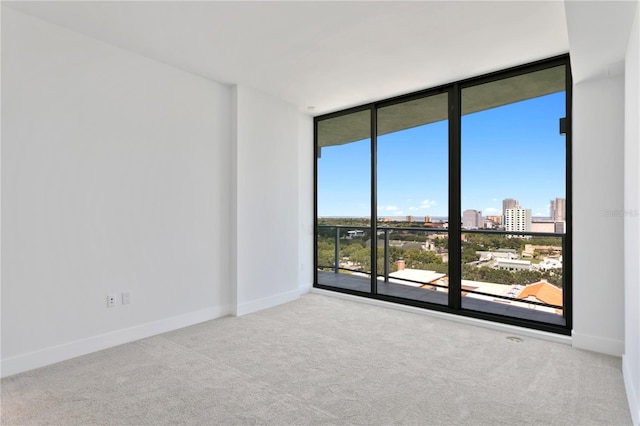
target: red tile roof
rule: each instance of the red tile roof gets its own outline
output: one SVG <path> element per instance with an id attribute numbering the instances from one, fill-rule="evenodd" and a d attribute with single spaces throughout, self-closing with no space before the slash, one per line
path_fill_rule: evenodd
<path id="1" fill-rule="evenodd" d="M 517 299 L 525 299 L 529 297 L 532 297 L 543 303 L 559 306 L 563 306 L 563 290 L 549 283 L 545 280 L 526 286 L 517 297 Z M 562 309 L 556 309 L 557 313 L 562 313 Z"/>

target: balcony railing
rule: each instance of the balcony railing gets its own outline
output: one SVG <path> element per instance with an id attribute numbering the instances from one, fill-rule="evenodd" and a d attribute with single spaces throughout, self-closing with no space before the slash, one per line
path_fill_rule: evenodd
<path id="1" fill-rule="evenodd" d="M 461 264 L 462 280 L 459 287 L 462 294 L 462 308 L 496 313 L 496 308 L 504 315 L 513 315 L 546 322 L 563 323 L 565 311 L 564 293 L 565 267 L 562 256 L 566 248 L 566 234 L 483 230 L 462 230 L 462 260 Z M 382 226 L 377 228 L 376 243 L 378 247 L 376 274 L 378 293 L 445 305 L 447 301 L 443 296 L 449 292 L 448 269 L 457 265 L 448 265 L 449 246 L 436 243 L 449 236 L 446 228 L 398 227 Z M 370 227 L 346 225 L 318 225 L 318 284 L 346 288 L 371 293 L 371 244 L 373 240 Z M 405 253 L 421 258 L 438 259 L 438 263 L 424 263 L 410 257 L 397 259 Z M 331 256 L 327 256 L 328 241 L 333 248 Z M 540 319 L 543 312 L 556 318 Z M 362 247 L 355 256 L 354 242 Z M 526 313 L 518 311 L 527 307 L 531 312 Z M 336 274 L 332 280 L 326 273 Z M 426 270 L 434 266 L 438 271 Z M 400 272 L 403 265 L 407 273 Z"/>

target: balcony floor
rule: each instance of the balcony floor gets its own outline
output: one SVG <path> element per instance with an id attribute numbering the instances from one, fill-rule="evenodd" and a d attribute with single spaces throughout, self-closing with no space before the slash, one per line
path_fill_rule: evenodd
<path id="1" fill-rule="evenodd" d="M 462 300 L 462 309 L 481 312 L 556 325 L 565 326 L 566 322 L 564 316 L 529 308 L 514 306 L 504 302 L 485 300 L 464 296 Z M 442 305 L 448 305 L 448 293 L 401 284 L 378 281 L 378 294 Z M 344 289 L 370 293 L 371 289 L 371 282 L 369 277 L 324 271 L 318 271 L 318 284 Z"/>

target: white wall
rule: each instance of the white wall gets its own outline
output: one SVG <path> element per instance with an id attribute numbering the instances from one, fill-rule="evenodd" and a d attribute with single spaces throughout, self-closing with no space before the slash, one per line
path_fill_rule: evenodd
<path id="1" fill-rule="evenodd" d="M 300 115 L 294 106 L 244 86 L 236 86 L 234 91 L 236 111 L 235 122 L 236 145 L 234 149 L 235 167 L 235 210 L 237 214 L 235 225 L 235 247 L 237 315 L 242 315 L 298 298 L 299 266 L 299 195 L 299 168 L 298 126 Z"/>
<path id="2" fill-rule="evenodd" d="M 573 346 L 580 348 L 621 356 L 624 348 L 624 287 L 623 216 L 617 213 L 624 209 L 623 183 L 624 121 L 624 79 L 622 75 L 611 75 L 574 83 L 573 102 L 573 293 Z"/>
<path id="3" fill-rule="evenodd" d="M 313 285 L 314 273 L 313 267 L 314 247 L 314 217 L 313 200 L 314 176 L 313 169 L 315 160 L 314 153 L 313 128 L 313 118 L 306 115 L 301 115 L 299 122 L 299 133 L 298 140 L 299 153 L 298 158 L 299 188 L 299 217 L 300 219 L 298 248 L 299 252 L 299 288 L 301 292 L 306 292 L 310 291 Z"/>
<path id="4" fill-rule="evenodd" d="M 624 187 L 625 207 L 624 223 L 625 233 L 625 349 L 623 357 L 623 371 L 628 399 L 634 424 L 640 425 L 640 168 L 640 126 L 638 118 L 640 114 L 640 8 L 636 8 L 635 18 L 627 50 L 625 65 L 625 183 Z"/>
<path id="5" fill-rule="evenodd" d="M 7 375 L 155 333 L 231 313 L 229 205 L 231 201 L 229 184 L 231 135 L 230 88 L 110 46 L 3 7 L 2 34 L 2 374 Z M 131 291 L 132 304 L 106 308 L 106 294 Z M 246 146 L 243 156 L 253 155 Z M 252 216 L 259 222 L 260 209 Z"/>

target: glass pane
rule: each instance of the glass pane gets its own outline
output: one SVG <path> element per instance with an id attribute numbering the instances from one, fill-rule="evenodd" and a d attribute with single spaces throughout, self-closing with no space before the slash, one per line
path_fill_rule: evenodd
<path id="1" fill-rule="evenodd" d="M 370 292 L 371 286 L 371 164 L 370 111 L 366 110 L 324 120 L 318 122 L 317 172 L 318 234 L 318 244 L 316 249 L 318 268 L 318 284 Z"/>
<path id="2" fill-rule="evenodd" d="M 566 324 L 563 314 L 563 235 L 542 237 L 527 235 L 522 238 L 516 238 L 501 234 L 477 233 L 464 233 L 462 240 L 462 308 L 560 325 Z"/>
<path id="3" fill-rule="evenodd" d="M 560 120 L 566 116 L 565 67 L 560 66 L 462 89 L 461 165 L 462 249 L 462 307 L 466 308 L 564 325 L 562 313 L 562 248 L 565 229 L 566 163 L 566 138 L 560 131 Z M 542 287 L 537 302 L 552 307 L 493 297 L 485 294 L 518 298 Z"/>
<path id="4" fill-rule="evenodd" d="M 378 292 L 382 294 L 446 305 L 448 301 L 448 102 L 448 92 L 379 108 L 378 113 L 377 165 L 378 256 Z"/>

